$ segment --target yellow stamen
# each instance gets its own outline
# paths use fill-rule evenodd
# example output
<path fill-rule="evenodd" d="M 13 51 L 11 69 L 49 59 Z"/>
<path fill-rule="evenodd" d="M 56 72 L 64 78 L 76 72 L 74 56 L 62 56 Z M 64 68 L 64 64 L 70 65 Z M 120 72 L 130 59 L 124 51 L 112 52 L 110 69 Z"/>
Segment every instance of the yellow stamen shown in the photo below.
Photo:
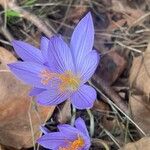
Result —
<path fill-rule="evenodd" d="M 65 72 L 64 74 L 60 74 L 59 78 L 60 78 L 61 81 L 60 88 L 61 91 L 69 90 L 73 91 L 77 90 L 78 86 L 79 88 L 80 80 L 77 76 L 73 75 L 74 74 L 70 71 Z"/>
<path fill-rule="evenodd" d="M 50 81 L 54 79 L 58 79 L 60 82 L 59 86 L 59 90 L 62 92 L 69 90 L 73 91 L 77 90 L 80 84 L 80 80 L 79 77 L 75 76 L 71 71 L 67 71 L 62 74 L 50 72 L 49 70 L 43 70 L 40 75 L 41 79 L 42 77 L 41 82 L 42 84 L 47 85 L 49 82 Z"/>
<path fill-rule="evenodd" d="M 69 143 L 69 146 L 65 147 L 60 147 L 59 150 L 79 150 L 80 147 L 81 149 L 84 145 L 84 141 L 79 135 L 78 138 L 72 142 Z"/>

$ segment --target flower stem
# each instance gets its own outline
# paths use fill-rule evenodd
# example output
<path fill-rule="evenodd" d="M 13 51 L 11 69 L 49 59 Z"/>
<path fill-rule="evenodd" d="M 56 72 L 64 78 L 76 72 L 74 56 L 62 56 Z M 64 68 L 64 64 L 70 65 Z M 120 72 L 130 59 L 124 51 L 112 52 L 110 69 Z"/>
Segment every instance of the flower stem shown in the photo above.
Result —
<path fill-rule="evenodd" d="M 87 109 L 87 112 L 89 116 L 90 120 L 90 136 L 92 137 L 94 134 L 94 125 L 95 127 L 94 122 L 94 117 L 90 109 Z"/>
<path fill-rule="evenodd" d="M 76 109 L 77 108 L 73 107 L 72 112 L 73 112 L 71 120 L 71 125 L 74 126 L 74 124 L 76 116 Z"/>

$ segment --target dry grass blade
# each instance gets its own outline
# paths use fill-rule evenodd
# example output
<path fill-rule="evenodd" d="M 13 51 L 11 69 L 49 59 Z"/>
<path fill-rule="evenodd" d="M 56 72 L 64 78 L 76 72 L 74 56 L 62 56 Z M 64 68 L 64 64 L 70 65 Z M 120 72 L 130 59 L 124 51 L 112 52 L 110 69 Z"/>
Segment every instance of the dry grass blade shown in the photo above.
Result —
<path fill-rule="evenodd" d="M 118 148 L 122 148 L 121 147 L 119 143 L 115 137 L 108 131 L 101 125 L 100 125 L 103 130 L 110 138 L 116 145 Z"/>
<path fill-rule="evenodd" d="M 7 2 L 7 7 L 10 9 L 15 11 L 19 13 L 21 16 L 22 17 L 30 21 L 36 26 L 37 26 L 39 30 L 45 34 L 45 35 L 49 37 L 52 36 L 52 32 L 51 31 L 44 22 L 45 21 L 39 20 L 41 19 L 36 16 L 37 15 L 32 14 L 18 6 L 16 5 L 18 4 L 14 4 L 16 3 L 12 0 L 3 1 L 1 0 L 0 3 L 5 9 L 5 5 Z"/>
<path fill-rule="evenodd" d="M 30 110 L 31 112 L 31 108 L 32 102 L 31 100 L 29 107 L 28 114 L 30 124 L 31 132 L 32 139 L 34 150 L 36 150 L 35 143 L 35 139 L 33 125 L 31 115 Z"/>
<path fill-rule="evenodd" d="M 125 45 L 122 43 L 118 41 L 115 42 L 115 43 L 123 47 L 138 53 L 142 53 L 142 51 L 138 49 L 133 48 L 129 46 Z"/>
<path fill-rule="evenodd" d="M 145 136 L 146 136 L 146 134 L 133 120 L 121 109 L 115 104 L 110 100 L 112 99 L 110 99 L 102 92 L 94 85 L 91 83 L 90 83 L 97 91 L 97 93 L 98 91 L 100 95 L 103 96 L 108 103 L 108 105 L 109 103 L 112 108 L 113 110 L 114 108 L 114 112 L 115 111 L 119 110 L 123 115 L 125 115 L 126 118 L 134 125 L 135 125 L 136 128 Z"/>
<path fill-rule="evenodd" d="M 149 44 L 144 54 L 134 58 L 133 61 L 132 67 L 130 71 L 130 75 L 129 79 L 130 83 L 131 91 L 129 102 L 133 118 L 136 123 L 141 127 L 143 131 L 147 133 L 147 135 L 150 135 L 150 131 L 149 133 L 150 128 L 149 125 L 150 121 L 149 117 L 144 117 L 147 116 L 148 116 L 150 112 L 149 103 L 150 86 L 150 44 Z"/>
<path fill-rule="evenodd" d="M 106 150 L 110 150 L 109 145 L 113 145 L 113 142 L 111 142 L 105 141 L 100 139 L 92 138 L 92 143 L 93 145 L 97 145 L 99 147 L 104 147 L 105 149 Z"/>

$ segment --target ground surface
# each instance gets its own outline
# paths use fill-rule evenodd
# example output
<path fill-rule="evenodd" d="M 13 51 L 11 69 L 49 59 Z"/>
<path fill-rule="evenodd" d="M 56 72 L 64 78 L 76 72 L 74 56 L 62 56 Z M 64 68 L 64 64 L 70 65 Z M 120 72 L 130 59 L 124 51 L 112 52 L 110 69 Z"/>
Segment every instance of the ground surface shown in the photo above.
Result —
<path fill-rule="evenodd" d="M 91 150 L 100 150 L 98 149 L 115 150 L 119 149 L 124 150 L 144 149 L 148 150 L 150 140 L 148 137 L 150 133 L 150 104 L 149 100 L 150 88 L 150 80 L 149 76 L 150 70 L 150 0 L 74 0 L 65 0 L 61 1 L 57 0 L 18 0 L 15 4 L 13 0 L 0 0 L 1 7 L 0 10 L 0 58 L 1 64 L 0 68 L 1 72 L 0 80 L 1 86 L 0 93 L 4 95 L 0 100 L 0 113 L 3 115 L 0 118 L 0 141 L 1 145 L 0 149 L 5 150 L 26 149 L 44 149 L 36 145 L 34 141 L 40 135 L 37 135 L 39 122 L 36 120 L 41 111 L 41 123 L 47 120 L 47 127 L 51 130 L 56 130 L 57 123 L 69 123 L 73 117 L 74 113 L 68 102 L 57 106 L 56 108 L 39 108 L 40 112 L 38 111 L 31 112 L 28 108 L 30 107 L 36 110 L 35 105 L 26 103 L 29 99 L 26 95 L 29 88 L 23 85 L 10 75 L 6 78 L 5 72 L 6 64 L 20 58 L 15 53 L 10 43 L 14 39 L 26 41 L 38 47 L 41 35 L 51 36 L 58 33 L 63 35 L 68 41 L 75 25 L 88 11 L 91 11 L 94 23 L 95 31 L 95 41 L 94 46 L 101 56 L 101 60 L 97 69 L 89 84 L 95 87 L 97 91 L 97 99 L 92 110 L 95 122 L 94 134 L 92 138 L 92 143 Z M 90 128 L 90 119 L 87 112 L 77 110 L 75 114 L 83 117 L 86 122 L 88 129 Z M 21 107 L 25 109 L 17 109 Z M 7 98 L 8 103 L 5 103 Z"/>

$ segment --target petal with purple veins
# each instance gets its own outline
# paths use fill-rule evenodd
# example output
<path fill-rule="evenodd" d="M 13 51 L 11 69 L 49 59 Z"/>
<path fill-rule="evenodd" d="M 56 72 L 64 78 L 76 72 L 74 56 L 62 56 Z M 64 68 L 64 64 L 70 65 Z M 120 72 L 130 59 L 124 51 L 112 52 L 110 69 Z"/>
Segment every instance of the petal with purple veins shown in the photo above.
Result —
<path fill-rule="evenodd" d="M 75 123 L 75 127 L 83 133 L 88 137 L 89 137 L 89 134 L 86 126 L 84 120 L 80 117 L 76 119 Z"/>
<path fill-rule="evenodd" d="M 16 53 L 25 61 L 26 61 L 34 62 L 42 64 L 44 63 L 44 59 L 42 54 L 40 50 L 33 46 L 27 43 L 21 41 L 17 41 L 15 39 L 12 43 L 12 44 L 14 48 Z"/>
<path fill-rule="evenodd" d="M 34 87 L 34 89 L 33 87 L 29 94 L 29 96 L 35 96 L 41 93 L 47 89 L 39 88 Z"/>
<path fill-rule="evenodd" d="M 94 41 L 94 29 L 93 22 L 92 18 L 91 13 L 88 13 L 78 24 L 74 30 L 73 35 L 72 33 L 71 41 L 70 45 L 73 57 L 77 67 L 78 69 L 78 65 L 81 65 L 81 61 L 92 49 Z"/>
<path fill-rule="evenodd" d="M 60 132 L 64 133 L 65 136 L 70 138 L 71 140 L 75 140 L 77 137 L 79 133 L 80 135 L 80 131 L 79 130 L 75 128 L 70 125 L 66 124 L 61 124 L 63 125 L 59 125 L 57 126 Z"/>
<path fill-rule="evenodd" d="M 42 70 L 45 70 L 45 67 L 42 65 L 36 63 L 28 62 L 18 62 L 16 63 L 8 64 L 9 67 L 12 72 L 20 79 L 26 83 L 27 83 L 34 86 L 35 87 L 42 88 L 46 88 L 46 86 L 42 84 L 40 74 Z"/>
<path fill-rule="evenodd" d="M 94 88 L 90 86 L 86 85 L 82 85 L 77 91 L 77 92 L 74 93 L 71 97 L 71 101 L 74 107 L 78 109 L 87 109 L 92 107 L 94 103 L 94 102 L 96 99 L 96 92 Z"/>
<path fill-rule="evenodd" d="M 67 91 L 67 93 L 61 93 L 57 90 L 59 89 L 53 88 L 49 88 L 49 89 L 45 91 L 38 95 L 37 94 L 36 100 L 39 104 L 44 105 L 56 105 L 61 103 L 67 99 L 67 97 L 68 99 L 70 95 Z"/>
<path fill-rule="evenodd" d="M 73 141 L 77 139 L 79 135 L 84 141 L 84 147 L 88 147 L 89 148 L 91 144 L 89 136 L 85 135 L 82 131 L 76 128 L 71 126 L 72 125 L 64 124 L 63 125 L 59 125 L 57 126 L 60 132 L 63 133 L 65 137 L 67 137 Z"/>
<path fill-rule="evenodd" d="M 74 70 L 74 69 L 71 53 L 70 48 L 68 46 L 61 37 L 62 36 L 57 37 L 59 36 L 54 36 L 50 39 L 49 44 L 48 56 L 49 58 L 49 65 L 52 66 L 53 66 L 54 71 L 59 73 L 63 73 L 67 70 Z"/>
<path fill-rule="evenodd" d="M 88 54 L 87 55 L 83 60 L 82 58 L 82 62 L 81 64 L 83 65 L 80 65 L 80 69 L 79 67 L 77 71 L 81 78 L 82 83 L 84 83 L 88 81 L 94 73 L 97 67 L 99 62 L 99 58 L 100 58 L 98 54 L 95 50 L 93 50 Z"/>
<path fill-rule="evenodd" d="M 48 61 L 48 51 L 49 39 L 47 37 L 43 36 L 41 38 L 40 48 L 42 53 L 45 60 Z"/>
<path fill-rule="evenodd" d="M 70 139 L 65 137 L 62 133 L 58 132 L 54 132 L 52 133 L 48 133 L 44 135 L 40 138 L 37 140 L 37 144 L 38 143 L 44 147 L 50 149 L 56 149 L 61 146 L 64 145 L 66 145 Z"/>

